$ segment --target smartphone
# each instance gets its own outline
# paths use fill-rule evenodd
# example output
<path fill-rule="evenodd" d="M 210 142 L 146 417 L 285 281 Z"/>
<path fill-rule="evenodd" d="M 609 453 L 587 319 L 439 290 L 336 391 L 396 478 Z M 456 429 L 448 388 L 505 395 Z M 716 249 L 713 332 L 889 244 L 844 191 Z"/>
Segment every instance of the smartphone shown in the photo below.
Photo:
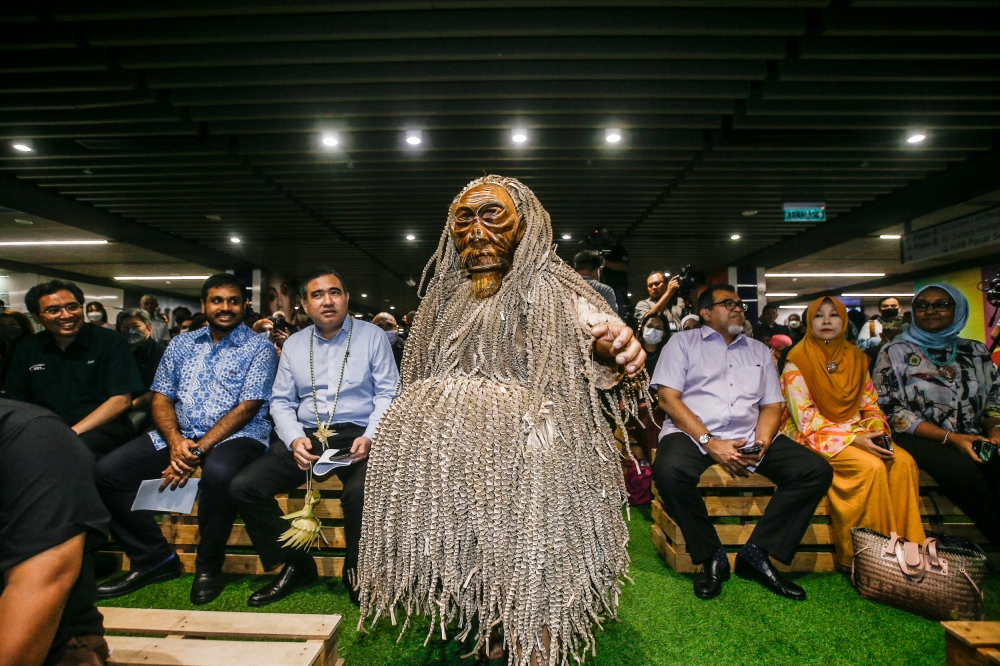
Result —
<path fill-rule="evenodd" d="M 285 319 L 281 317 L 270 317 L 273 324 L 273 329 L 279 331 L 284 332 L 288 332 L 290 327 Z"/>
<path fill-rule="evenodd" d="M 883 433 L 872 437 L 871 440 L 875 445 L 886 450 L 890 452 L 894 452 L 893 446 L 889 436 Z"/>
<path fill-rule="evenodd" d="M 986 440 L 975 440 L 972 444 L 973 450 L 984 463 L 988 463 L 998 459 L 997 452 L 997 445 L 990 441 Z"/>
<path fill-rule="evenodd" d="M 741 454 L 746 455 L 755 455 L 760 453 L 763 449 L 762 445 L 756 444 L 748 444 L 736 450 Z"/>

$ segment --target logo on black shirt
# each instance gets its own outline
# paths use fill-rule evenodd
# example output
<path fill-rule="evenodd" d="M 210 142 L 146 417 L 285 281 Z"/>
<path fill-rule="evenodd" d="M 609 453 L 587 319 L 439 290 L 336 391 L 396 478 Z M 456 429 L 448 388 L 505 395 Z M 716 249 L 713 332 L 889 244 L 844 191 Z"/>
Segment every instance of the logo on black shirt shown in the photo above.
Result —
<path fill-rule="evenodd" d="M 32 366 L 27 369 L 30 371 L 41 371 L 45 369 L 45 365 L 44 363 L 40 363 Z"/>

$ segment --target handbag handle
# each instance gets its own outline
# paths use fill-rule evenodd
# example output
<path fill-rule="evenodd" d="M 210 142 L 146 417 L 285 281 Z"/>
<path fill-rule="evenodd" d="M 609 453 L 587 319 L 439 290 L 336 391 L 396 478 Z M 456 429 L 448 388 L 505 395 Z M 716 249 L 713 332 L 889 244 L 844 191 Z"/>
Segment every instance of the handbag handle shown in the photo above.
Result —
<path fill-rule="evenodd" d="M 913 542 L 899 543 L 897 540 L 895 548 L 896 559 L 903 574 L 917 582 L 921 581 L 926 574 L 927 561 L 922 552 L 920 546 Z M 918 563 L 915 566 L 915 570 L 911 569 L 907 555 L 914 556 Z M 905 546 L 912 546 L 912 548 L 905 548 Z"/>

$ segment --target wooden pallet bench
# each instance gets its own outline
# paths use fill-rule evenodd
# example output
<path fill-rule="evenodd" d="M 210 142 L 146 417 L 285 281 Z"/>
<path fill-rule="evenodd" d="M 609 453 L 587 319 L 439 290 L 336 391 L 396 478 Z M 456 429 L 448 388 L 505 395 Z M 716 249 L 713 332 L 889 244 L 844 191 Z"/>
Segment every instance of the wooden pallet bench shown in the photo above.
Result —
<path fill-rule="evenodd" d="M 339 615 L 289 614 L 194 611 L 123 608 L 101 608 L 108 642 L 113 652 L 108 663 L 118 665 L 171 666 L 342 666 L 343 660 L 337 657 L 338 630 L 341 619 Z"/>
<path fill-rule="evenodd" d="M 1000 665 L 1000 622 L 949 621 L 941 623 L 945 631 L 946 659 L 947 666 L 985 666 Z"/>
<path fill-rule="evenodd" d="M 324 525 L 323 531 L 330 545 L 320 542 L 320 547 L 312 549 L 320 577 L 338 577 L 342 575 L 344 560 L 342 551 L 346 546 L 343 523 L 343 512 L 338 495 L 344 486 L 335 475 L 327 479 L 313 483 L 314 488 L 322 491 L 323 499 L 314 508 L 315 513 Z M 180 558 L 185 572 L 191 573 L 195 571 L 196 550 L 199 539 L 197 520 L 198 505 L 196 501 L 192 514 L 164 514 L 161 519 L 160 528 L 169 543 L 174 547 Z M 228 552 L 223 567 L 223 573 L 259 575 L 267 573 L 257 555 L 237 552 Z M 278 503 L 283 513 L 293 512 L 304 507 L 304 485 L 291 495 L 277 495 Z M 243 549 L 252 548 L 252 543 L 243 524 L 236 523 L 228 542 L 228 547 Z M 119 550 L 104 549 L 98 555 L 104 562 L 111 561 L 112 566 L 125 570 L 129 569 L 129 558 Z M 197 473 L 200 477 L 200 467 Z"/>
<path fill-rule="evenodd" d="M 716 464 L 704 471 L 699 483 L 710 517 L 715 519 L 717 532 L 723 545 L 734 552 L 728 553 L 732 565 L 735 559 L 735 549 L 745 544 L 755 526 L 755 522 L 763 513 L 775 488 L 774 484 L 762 476 L 731 477 Z M 660 554 L 672 568 L 681 573 L 696 573 L 702 566 L 692 563 L 684 537 L 677 523 L 665 510 L 654 483 L 653 491 L 651 539 Z M 831 526 L 827 523 L 817 521 L 809 526 L 790 566 L 778 563 L 778 568 L 783 571 L 803 572 L 830 571 L 834 569 L 834 552 Z M 936 529 L 934 501 L 944 518 L 963 516 L 963 512 L 944 496 L 935 495 L 932 502 L 929 493 L 935 492 L 936 484 L 930 476 L 921 472 L 920 483 L 921 489 L 920 506 L 926 529 Z M 970 522 L 944 522 L 945 533 L 968 538 L 981 543 L 985 541 L 985 536 Z M 822 518 L 828 516 L 827 501 L 825 497 L 816 508 L 814 516 Z"/>

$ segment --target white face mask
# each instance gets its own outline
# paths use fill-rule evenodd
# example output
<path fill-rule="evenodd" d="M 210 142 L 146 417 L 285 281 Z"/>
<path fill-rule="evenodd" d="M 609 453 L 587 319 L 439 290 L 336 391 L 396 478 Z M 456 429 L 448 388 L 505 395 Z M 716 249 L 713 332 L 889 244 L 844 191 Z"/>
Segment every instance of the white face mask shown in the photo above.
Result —
<path fill-rule="evenodd" d="M 87 314 L 88 319 L 92 322 L 99 322 L 103 319 L 101 311 L 92 311 Z"/>
<path fill-rule="evenodd" d="M 649 344 L 654 345 L 659 344 L 662 340 L 664 336 L 664 332 L 661 330 L 653 328 L 646 328 L 643 332 L 643 340 Z"/>
<path fill-rule="evenodd" d="M 394 344 L 397 338 L 397 330 L 388 330 L 384 331 L 388 340 L 389 344 Z"/>
<path fill-rule="evenodd" d="M 792 320 L 788 322 L 788 326 L 791 328 L 795 329 L 799 328 L 801 324 L 800 321 L 796 320 Z"/>

